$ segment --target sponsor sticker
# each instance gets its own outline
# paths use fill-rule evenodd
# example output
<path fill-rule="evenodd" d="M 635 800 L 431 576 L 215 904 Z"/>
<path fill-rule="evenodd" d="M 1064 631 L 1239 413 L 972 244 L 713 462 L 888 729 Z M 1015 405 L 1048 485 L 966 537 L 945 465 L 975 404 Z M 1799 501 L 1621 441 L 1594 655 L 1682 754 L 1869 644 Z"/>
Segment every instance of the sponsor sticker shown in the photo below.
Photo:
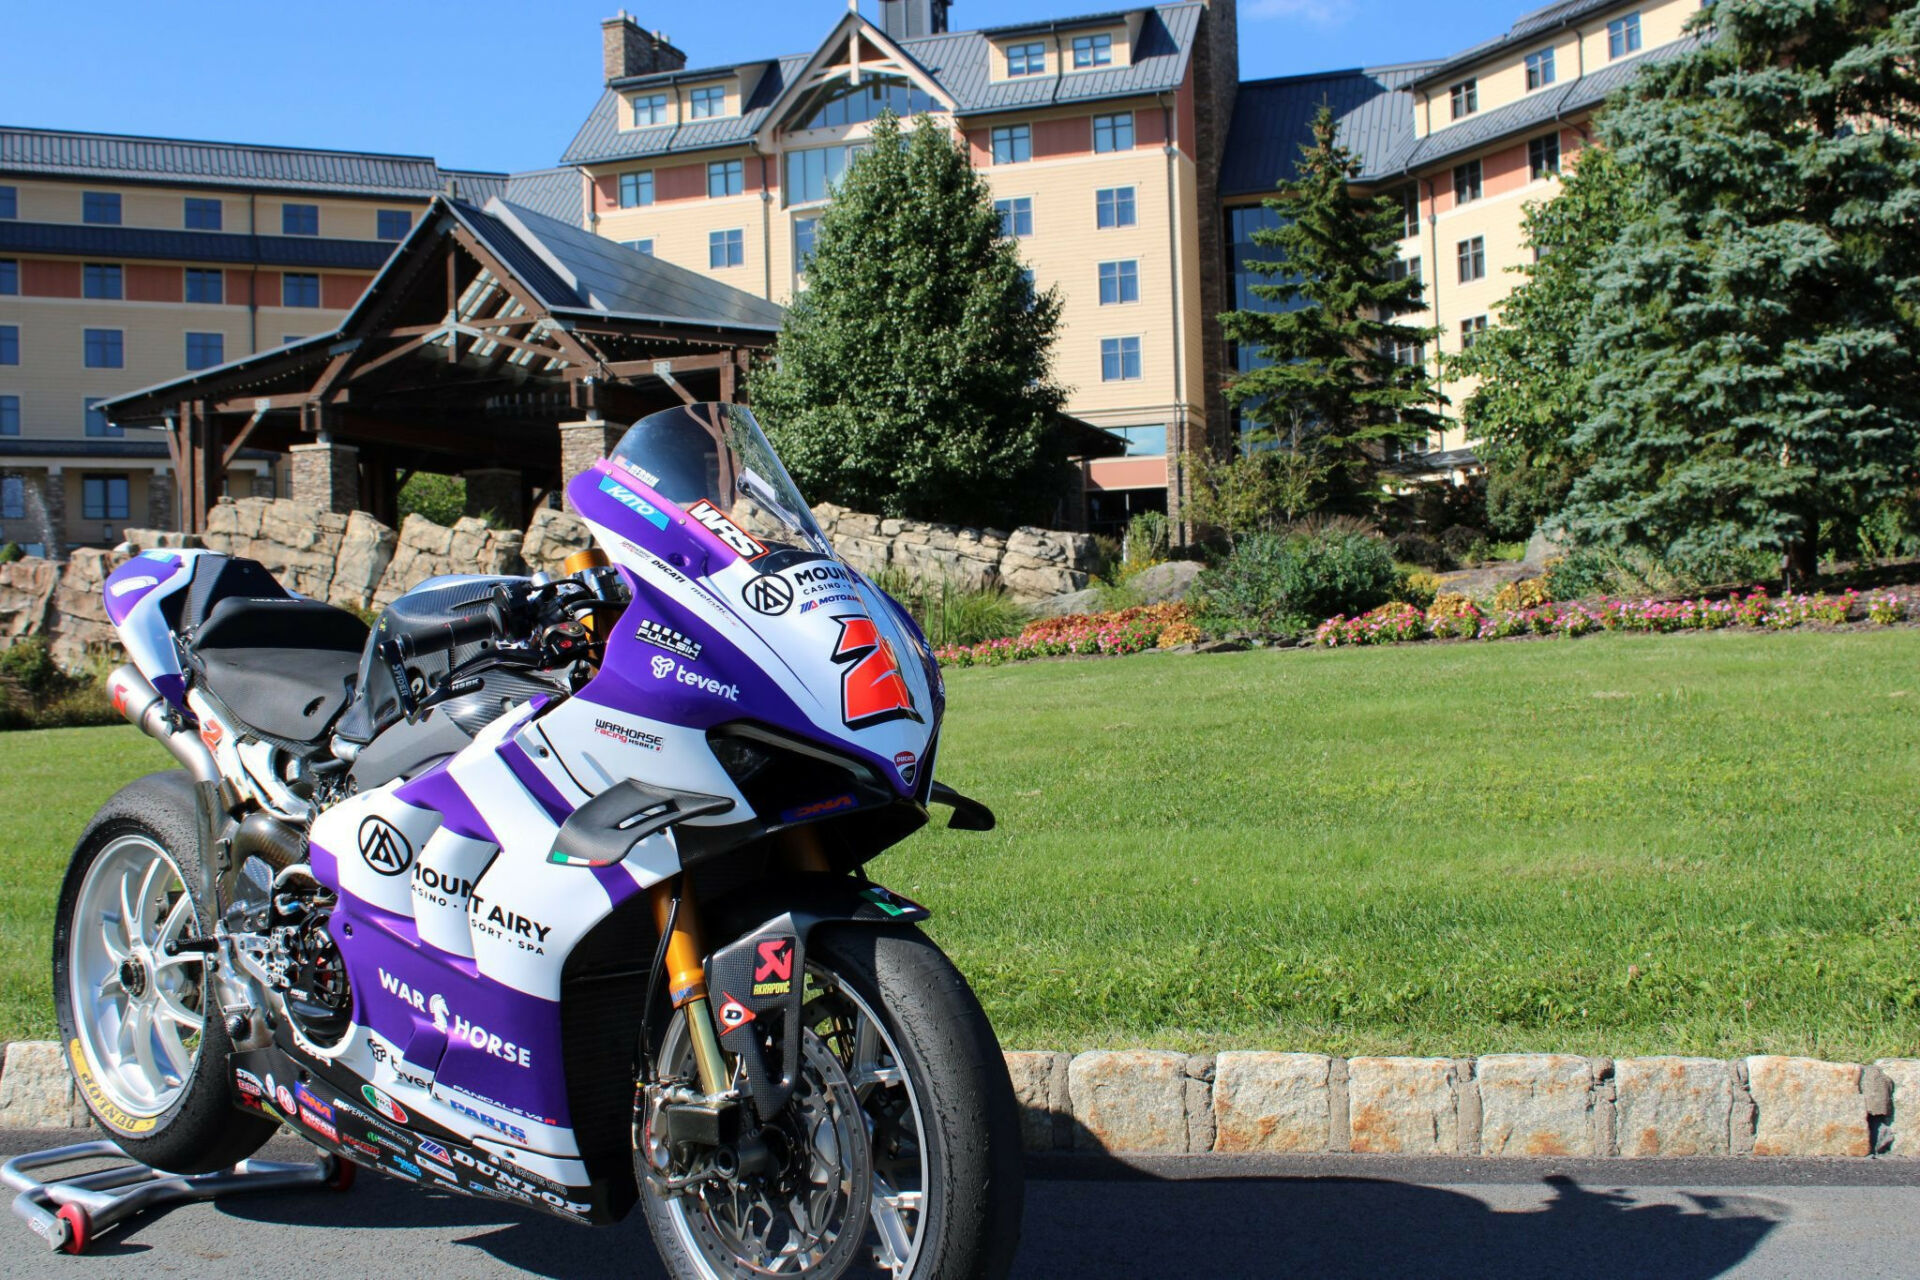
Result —
<path fill-rule="evenodd" d="M 742 589 L 742 598 L 751 609 L 765 616 L 780 616 L 787 612 L 794 600 L 794 588 L 777 574 L 762 574 L 747 582 Z"/>
<path fill-rule="evenodd" d="M 274 1097 L 281 1111 L 289 1115 L 293 1114 L 296 1110 L 293 1094 L 285 1085 L 277 1086 Z"/>
<path fill-rule="evenodd" d="M 761 940 L 756 946 L 756 958 L 752 992 L 754 996 L 783 996 L 791 993 L 794 967 L 795 940 L 792 936 Z"/>
<path fill-rule="evenodd" d="M 338 1134 L 334 1125 L 329 1121 L 308 1108 L 303 1107 L 298 1110 L 299 1117 L 305 1125 L 333 1142 L 338 1142 Z"/>
<path fill-rule="evenodd" d="M 658 752 L 663 750 L 664 740 L 662 736 L 611 720 L 595 718 L 595 733 L 630 747 Z M 672 659 L 663 659 L 671 664 Z"/>
<path fill-rule="evenodd" d="M 409 1114 L 383 1091 L 371 1085 L 362 1085 L 361 1093 L 378 1114 L 395 1123 L 403 1126 L 409 1123 Z"/>
<path fill-rule="evenodd" d="M 913 783 L 917 770 L 917 755 L 911 751 L 904 750 L 893 756 L 893 762 L 896 769 L 903 781 L 910 785 Z"/>
<path fill-rule="evenodd" d="M 784 811 L 780 815 L 781 822 L 799 822 L 858 807 L 854 796 L 849 793 L 816 801 Z"/>
<path fill-rule="evenodd" d="M 835 617 L 842 628 L 831 656 L 834 663 L 846 666 L 842 682 L 843 722 L 850 728 L 861 728 L 901 718 L 919 719 L 890 644 L 880 635 L 873 619 L 855 614 Z"/>
<path fill-rule="evenodd" d="M 414 851 L 405 836 L 397 827 L 376 815 L 370 815 L 361 821 L 357 838 L 359 852 L 368 866 L 379 875 L 391 877 L 403 874 L 413 866 Z"/>
<path fill-rule="evenodd" d="M 716 1012 L 716 1016 L 723 1034 L 737 1029 L 754 1020 L 755 1015 L 737 1000 L 723 992 L 724 1000 Z"/>
<path fill-rule="evenodd" d="M 382 1155 L 380 1149 L 351 1135 L 341 1135 L 340 1141 L 347 1149 L 372 1158 L 378 1158 Z"/>
<path fill-rule="evenodd" d="M 846 603 L 860 604 L 859 596 L 848 593 L 837 593 L 807 600 L 802 603 L 800 612 L 805 613 L 824 606 Z"/>
<path fill-rule="evenodd" d="M 402 1157 L 395 1157 L 391 1164 L 398 1170 L 417 1180 L 422 1176 L 423 1170 L 415 1163 Z"/>
<path fill-rule="evenodd" d="M 382 989 L 417 1011 L 430 1014 L 436 1029 L 489 1055 L 524 1068 L 532 1067 L 530 1049 L 516 1044 L 453 1012 L 443 996 L 419 990 L 380 967 L 377 973 Z"/>
<path fill-rule="evenodd" d="M 439 1097 L 448 1106 L 461 1114 L 522 1144 L 527 1143 L 527 1133 L 523 1128 L 481 1111 L 450 1095 L 443 1094 Z"/>
<path fill-rule="evenodd" d="M 600 490 L 643 517 L 660 530 L 666 530 L 670 523 L 668 516 L 627 487 L 611 477 L 603 477 L 600 483 Z"/>
<path fill-rule="evenodd" d="M 469 919 L 473 927 L 492 937 L 516 942 L 523 950 L 545 955 L 543 945 L 552 928 L 529 917 L 498 905 L 487 906 L 487 900 L 475 893 L 469 899 Z"/>
<path fill-rule="evenodd" d="M 727 515 L 704 498 L 687 508 L 687 514 L 743 559 L 752 560 L 766 554 L 769 548 L 744 530 Z"/>
<path fill-rule="evenodd" d="M 418 1154 L 451 1165 L 451 1156 L 446 1148 L 432 1139 L 423 1138 L 418 1142 Z"/>
<path fill-rule="evenodd" d="M 299 1107 L 303 1109 L 311 1109 L 330 1121 L 335 1118 L 334 1107 L 316 1095 L 302 1083 L 295 1082 L 294 1097 Z"/>
<path fill-rule="evenodd" d="M 111 593 L 117 598 L 123 597 L 133 592 L 158 585 L 159 578 L 149 575 L 139 575 L 114 584 L 111 588 Z"/>
<path fill-rule="evenodd" d="M 656 679 L 666 679 L 670 676 L 678 683 L 692 687 L 732 702 L 739 701 L 739 685 L 729 684 L 689 669 L 663 653 L 652 660 L 652 670 Z"/>
<path fill-rule="evenodd" d="M 689 660 L 698 660 L 703 646 L 678 631 L 654 620 L 642 619 L 637 624 L 636 639 Z"/>
<path fill-rule="evenodd" d="M 265 1087 L 257 1075 L 244 1068 L 235 1068 L 236 1086 L 241 1093 L 251 1098 L 259 1098 L 265 1096 Z"/>

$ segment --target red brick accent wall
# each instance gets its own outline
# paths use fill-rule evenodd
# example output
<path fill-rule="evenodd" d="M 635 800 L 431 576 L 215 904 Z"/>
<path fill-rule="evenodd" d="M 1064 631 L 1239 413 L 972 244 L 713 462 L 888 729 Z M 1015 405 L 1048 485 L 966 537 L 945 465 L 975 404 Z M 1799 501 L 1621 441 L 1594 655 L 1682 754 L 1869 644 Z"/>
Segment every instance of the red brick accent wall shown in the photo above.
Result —
<path fill-rule="evenodd" d="M 82 294 L 82 268 L 80 262 L 40 259 L 26 259 L 21 262 L 21 293 L 30 296 L 79 298 Z"/>
<path fill-rule="evenodd" d="M 706 164 L 685 165 L 655 170 L 655 198 L 658 203 L 707 197 L 707 175 Z"/>
<path fill-rule="evenodd" d="M 182 269 L 178 267 L 153 264 L 130 264 L 125 267 L 125 295 L 128 300 L 154 302 L 181 302 L 184 296 L 184 280 Z"/>
<path fill-rule="evenodd" d="M 1092 117 L 1077 117 L 1072 119 L 1040 121 L 1032 126 L 1032 151 L 1035 159 L 1052 158 L 1069 155 L 1089 153 L 1092 149 Z M 990 156 L 990 137 L 989 133 L 989 160 Z"/>
<path fill-rule="evenodd" d="M 321 301 L 324 308 L 339 310 L 349 310 L 359 299 L 372 279 L 371 276 L 352 274 L 328 274 L 321 277 Z"/>

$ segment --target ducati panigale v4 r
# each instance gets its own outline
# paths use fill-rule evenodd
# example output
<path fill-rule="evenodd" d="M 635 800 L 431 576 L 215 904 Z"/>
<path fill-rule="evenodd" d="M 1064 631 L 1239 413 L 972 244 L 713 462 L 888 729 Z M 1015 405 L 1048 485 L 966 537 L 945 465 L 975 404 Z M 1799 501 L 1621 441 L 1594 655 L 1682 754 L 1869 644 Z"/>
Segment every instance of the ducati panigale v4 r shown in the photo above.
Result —
<path fill-rule="evenodd" d="M 862 865 L 948 808 L 953 826 L 987 830 L 992 814 L 934 779 L 945 692 L 923 636 L 899 605 L 838 558 L 747 410 L 697 404 L 646 417 L 566 492 L 599 546 L 569 559 L 562 577 L 437 577 L 393 601 L 370 632 L 354 615 L 286 592 L 259 563 L 202 550 L 149 550 L 106 581 L 105 604 L 133 660 L 111 676 L 115 704 L 185 766 L 132 783 L 101 808 L 79 843 L 60 895 L 54 957 L 57 1012 L 69 1062 L 93 1115 L 132 1157 L 183 1174 L 232 1166 L 284 1124 L 323 1150 L 435 1189 L 502 1198 L 588 1224 L 616 1222 L 639 1202 L 671 1275 L 706 1278 L 769 1275 L 1005 1276 L 1022 1214 L 1017 1113 L 994 1034 L 962 976 L 914 926 L 926 910 L 866 879 Z"/>

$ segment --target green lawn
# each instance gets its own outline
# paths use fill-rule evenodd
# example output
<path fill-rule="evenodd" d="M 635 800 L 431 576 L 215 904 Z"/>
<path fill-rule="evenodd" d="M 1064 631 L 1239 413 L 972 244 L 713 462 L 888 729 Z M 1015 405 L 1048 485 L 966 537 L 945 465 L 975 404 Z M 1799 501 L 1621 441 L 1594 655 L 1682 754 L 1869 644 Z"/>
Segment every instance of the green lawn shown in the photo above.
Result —
<path fill-rule="evenodd" d="M 995 806 L 1002 823 L 994 833 L 929 832 L 873 864 L 874 876 L 935 908 L 931 929 L 976 983 L 1008 1047 L 1156 1046 L 1452 1053 L 1559 1050 L 1598 1053 L 1791 1051 L 1841 1059 L 1920 1053 L 1920 630 L 1842 633 L 1716 634 L 1043 663 L 953 674 L 942 778 Z M 166 759 L 130 729 L 0 735 L 0 978 L 0 1038 L 50 1034 L 45 948 L 57 871 L 87 812 L 119 782 Z"/>

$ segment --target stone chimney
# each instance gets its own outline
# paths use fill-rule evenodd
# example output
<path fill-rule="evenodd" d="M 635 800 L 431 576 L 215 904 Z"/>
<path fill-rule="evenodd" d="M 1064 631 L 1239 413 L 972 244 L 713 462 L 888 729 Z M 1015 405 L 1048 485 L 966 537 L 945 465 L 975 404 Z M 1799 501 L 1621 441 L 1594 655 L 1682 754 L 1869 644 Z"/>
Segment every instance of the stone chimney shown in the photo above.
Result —
<path fill-rule="evenodd" d="M 880 0 L 881 25 L 884 32 L 895 40 L 944 33 L 948 30 L 948 11 L 951 0 Z"/>
<path fill-rule="evenodd" d="M 663 33 L 643 30 L 631 15 L 622 9 L 617 15 L 602 22 L 603 40 L 603 70 L 607 84 L 621 78 L 682 70 L 687 64 L 686 54 L 671 44 Z"/>

